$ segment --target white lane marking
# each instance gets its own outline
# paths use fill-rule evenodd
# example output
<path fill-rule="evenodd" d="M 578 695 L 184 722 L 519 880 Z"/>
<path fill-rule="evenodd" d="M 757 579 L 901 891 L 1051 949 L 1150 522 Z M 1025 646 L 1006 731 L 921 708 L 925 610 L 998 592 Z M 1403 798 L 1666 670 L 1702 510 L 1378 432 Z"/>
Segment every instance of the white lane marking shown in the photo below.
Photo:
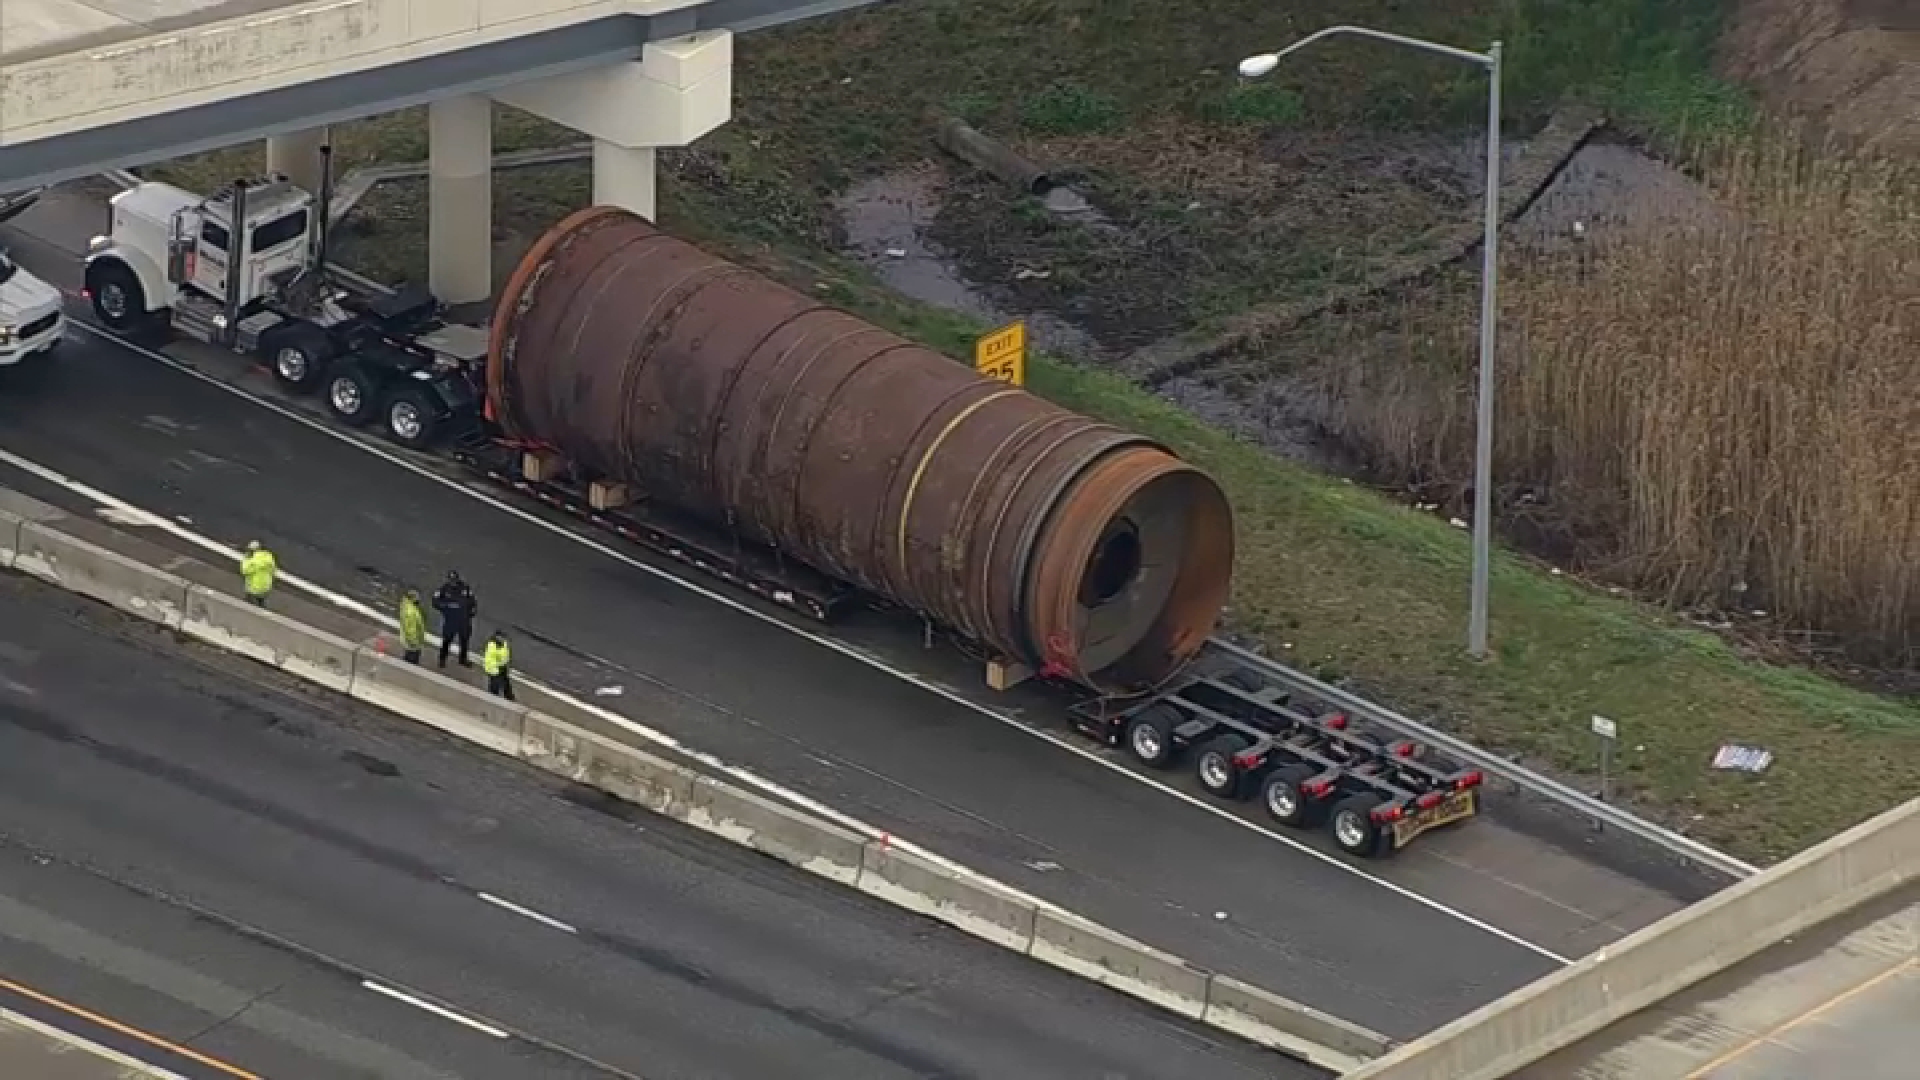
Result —
<path fill-rule="evenodd" d="M 1457 908 L 1380 877 L 1322 851 L 1122 765 L 1069 740 L 1026 723 L 842 642 L 786 621 L 736 599 L 660 569 L 622 551 L 425 468 L 368 441 L 218 379 L 170 357 L 78 320 L 70 321 L 83 331 L 164 365 L 465 496 L 723 606 L 773 626 L 1076 755 L 1082 759 L 1289 848 L 1311 859 L 1564 966 L 1573 960 Z M 569 702 L 649 739 L 767 790 L 775 790 L 795 804 L 875 838 L 886 834 L 750 772 L 685 746 L 673 738 L 584 701 L 556 694 Z M 283 580 L 392 626 L 394 620 L 357 602 L 282 573 Z M 971 879 L 983 875 L 896 839 L 892 842 Z M 194 536 L 159 517 L 155 526 L 190 537 Z M 1023 894 L 1023 898 L 1058 912 L 1059 907 Z M 237 560 L 239 551 L 221 545 L 215 549 Z M 0 460 L 23 461 L 0 449 Z M 53 482 L 73 485 L 63 477 Z"/>
<path fill-rule="evenodd" d="M 33 1031 L 45 1038 L 86 1051 L 128 1070 L 128 1075 L 159 1080 L 188 1080 L 179 1074 L 159 1066 L 135 1058 L 119 1051 L 50 1024 L 43 1023 L 31 1017 L 10 1010 L 0 1009 L 0 1021 Z"/>
<path fill-rule="evenodd" d="M 511 1037 L 510 1033 L 457 1012 L 388 986 L 369 980 L 362 980 L 361 985 L 367 990 L 407 1004 L 432 1014 L 498 1039 L 507 1039 Z"/>
<path fill-rule="evenodd" d="M 569 934 L 578 934 L 577 929 L 572 925 L 516 903 L 486 892 L 479 892 L 475 894 L 483 901 L 528 919 Z"/>

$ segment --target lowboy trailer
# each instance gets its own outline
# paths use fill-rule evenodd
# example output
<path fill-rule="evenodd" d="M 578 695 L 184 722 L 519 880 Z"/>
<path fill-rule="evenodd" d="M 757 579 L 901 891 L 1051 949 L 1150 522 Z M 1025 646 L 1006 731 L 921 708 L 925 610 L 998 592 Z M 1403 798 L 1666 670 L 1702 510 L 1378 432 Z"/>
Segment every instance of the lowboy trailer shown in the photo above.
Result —
<path fill-rule="evenodd" d="M 1284 826 L 1306 828 L 1325 822 L 1335 846 L 1356 857 L 1376 857 L 1400 850 L 1427 831 L 1472 817 L 1478 812 L 1483 773 L 1432 761 L 1424 745 L 1362 729 L 1345 714 L 1293 699 L 1248 664 L 1222 657 L 1204 656 L 1166 691 L 1127 703 L 1088 699 L 1070 706 L 1076 729 L 1153 768 L 1166 769 L 1190 755 L 1196 780 L 1210 794 L 1225 801 L 1256 797 L 1271 818 Z"/>

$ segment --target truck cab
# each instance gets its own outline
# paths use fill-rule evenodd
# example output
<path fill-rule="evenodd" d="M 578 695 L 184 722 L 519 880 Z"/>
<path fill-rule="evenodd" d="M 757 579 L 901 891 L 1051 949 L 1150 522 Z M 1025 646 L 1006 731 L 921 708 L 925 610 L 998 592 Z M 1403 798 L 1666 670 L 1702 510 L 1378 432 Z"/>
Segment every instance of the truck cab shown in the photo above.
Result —
<path fill-rule="evenodd" d="M 280 383 L 295 394 L 321 393 L 322 402 L 336 418 L 355 427 L 379 419 L 389 438 L 407 447 L 425 447 L 446 431 L 479 415 L 474 381 L 485 356 L 485 334 L 475 328 L 450 325 L 441 319 L 442 304 L 420 289 L 393 291 L 328 275 L 320 198 L 276 176 L 259 183 L 238 181 L 208 198 L 164 183 L 144 182 L 112 197 L 110 232 L 91 240 L 85 284 L 97 317 L 111 329 L 131 335 L 170 331 L 259 359 Z"/>
<path fill-rule="evenodd" d="M 228 324 L 282 300 L 294 283 L 313 273 L 316 255 L 314 195 L 285 181 L 275 180 L 253 186 L 240 181 L 207 198 L 167 184 L 148 181 L 112 197 L 109 233 L 91 240 L 87 262 L 87 290 L 102 320 L 115 330 L 137 330 L 167 321 L 190 336 L 211 339 L 233 328 Z"/>
<path fill-rule="evenodd" d="M 15 367 L 31 360 L 49 358 L 63 338 L 65 327 L 62 296 L 59 290 L 20 267 L 5 250 L 0 250 L 0 367 Z"/>

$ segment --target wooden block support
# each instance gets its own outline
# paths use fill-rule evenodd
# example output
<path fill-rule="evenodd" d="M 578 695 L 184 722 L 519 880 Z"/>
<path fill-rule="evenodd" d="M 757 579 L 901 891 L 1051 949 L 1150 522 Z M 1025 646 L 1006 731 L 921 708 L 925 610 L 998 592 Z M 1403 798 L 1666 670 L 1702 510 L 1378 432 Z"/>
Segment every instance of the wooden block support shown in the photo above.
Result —
<path fill-rule="evenodd" d="M 986 671 L 986 680 L 989 688 L 998 691 L 1006 691 L 1032 678 L 1034 673 L 1030 668 L 1016 662 L 1000 659 L 992 659 L 987 662 Z"/>
<path fill-rule="evenodd" d="M 630 492 L 626 485 L 615 482 L 595 480 L 588 487 L 588 502 L 593 509 L 603 511 L 615 509 L 627 505 L 631 500 Z"/>
<path fill-rule="evenodd" d="M 522 454 L 521 471 L 524 479 L 533 483 L 549 483 L 555 481 L 564 469 L 564 460 L 557 454 L 529 451 Z"/>

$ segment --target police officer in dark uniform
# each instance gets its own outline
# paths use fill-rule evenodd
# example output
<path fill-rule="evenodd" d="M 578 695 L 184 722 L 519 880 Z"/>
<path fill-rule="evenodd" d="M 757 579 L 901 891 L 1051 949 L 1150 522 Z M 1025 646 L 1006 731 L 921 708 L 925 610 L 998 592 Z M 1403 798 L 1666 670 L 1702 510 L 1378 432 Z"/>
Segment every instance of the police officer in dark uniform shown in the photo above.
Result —
<path fill-rule="evenodd" d="M 457 572 L 449 571 L 443 585 L 435 592 L 432 603 L 434 608 L 442 617 L 439 667 L 446 668 L 450 648 L 458 640 L 459 662 L 463 667 L 472 667 L 468 655 L 478 603 L 473 591 Z"/>

